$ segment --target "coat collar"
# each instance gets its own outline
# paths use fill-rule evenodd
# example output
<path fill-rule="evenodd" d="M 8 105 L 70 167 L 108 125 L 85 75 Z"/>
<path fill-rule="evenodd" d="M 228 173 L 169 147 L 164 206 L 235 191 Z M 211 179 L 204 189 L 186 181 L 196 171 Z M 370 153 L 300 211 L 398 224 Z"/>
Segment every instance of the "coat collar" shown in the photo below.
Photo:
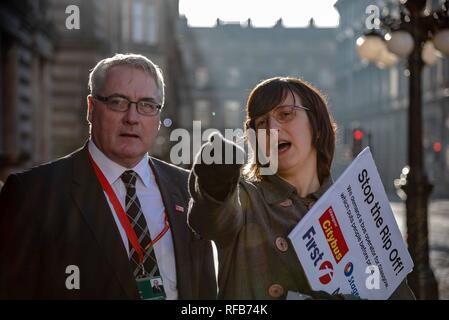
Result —
<path fill-rule="evenodd" d="M 260 182 L 260 187 L 267 203 L 271 205 L 277 203 L 281 202 L 290 197 L 294 194 L 298 195 L 295 187 L 277 175 L 267 175 L 269 176 L 264 176 Z M 332 184 L 332 178 L 328 177 L 323 183 L 318 190 L 306 196 L 305 198 L 310 198 L 316 200 L 320 198 L 327 190 Z"/>
<path fill-rule="evenodd" d="M 113 270 L 118 281 L 127 295 L 131 299 L 139 299 L 136 283 L 132 276 L 129 263 L 128 255 L 122 241 L 119 231 L 112 215 L 101 186 L 93 170 L 89 161 L 87 143 L 83 148 L 72 154 L 73 162 L 72 196 L 95 237 L 99 245 L 100 249 L 98 253 L 102 258 L 106 259 Z"/>
<path fill-rule="evenodd" d="M 192 274 L 192 260 L 190 248 L 191 236 L 187 221 L 187 200 L 186 196 L 181 194 L 179 186 L 182 184 L 187 184 L 187 180 L 176 181 L 177 176 L 170 175 L 167 169 L 168 164 L 154 158 L 150 157 L 149 164 L 152 169 L 161 194 L 165 209 L 169 220 L 174 246 L 176 267 L 178 294 L 179 299 L 189 299 L 194 295 L 193 291 Z"/>

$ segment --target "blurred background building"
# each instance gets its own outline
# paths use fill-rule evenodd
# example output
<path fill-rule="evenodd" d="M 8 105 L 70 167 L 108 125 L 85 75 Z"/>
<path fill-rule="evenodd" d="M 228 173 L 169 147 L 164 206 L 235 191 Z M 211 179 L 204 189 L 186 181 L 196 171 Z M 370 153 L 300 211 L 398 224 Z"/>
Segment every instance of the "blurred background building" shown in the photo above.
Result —
<path fill-rule="evenodd" d="M 54 53 L 54 38 L 51 23 L 46 19 L 47 7 L 43 1 L 3 1 L 0 5 L 0 147 L 0 180 L 4 180 L 5 175 L 13 168 L 23 168 L 34 163 L 49 159 L 51 152 L 49 143 L 51 126 L 50 119 L 51 109 L 51 63 Z"/>
<path fill-rule="evenodd" d="M 354 130 L 359 129 L 362 133 L 361 146 L 370 146 L 384 184 L 389 195 L 394 197 L 394 179 L 398 178 L 402 169 L 407 163 L 407 125 L 408 93 L 408 71 L 404 60 L 390 67 L 382 69 L 372 64 L 362 62 L 357 55 L 355 48 L 355 40 L 365 32 L 366 9 L 368 5 L 378 4 L 382 1 L 363 0 L 359 1 L 345 0 L 337 0 L 335 6 L 341 16 L 336 39 L 338 54 L 336 58 L 336 98 L 334 112 L 339 128 L 339 143 L 335 160 L 335 171 L 340 172 L 352 159 L 352 149 L 355 142 Z M 436 60 L 435 64 L 425 66 L 423 72 L 423 102 L 425 163 L 429 178 L 434 185 L 433 197 L 447 197 L 449 193 L 449 65 L 449 57 L 443 57 Z M 428 1 L 428 6 L 437 6 L 439 1 Z"/>
<path fill-rule="evenodd" d="M 1 45 L 0 88 L 1 92 L 0 113 L 0 180 L 4 180 L 9 173 L 29 167 L 69 153 L 83 145 L 88 136 L 88 125 L 86 119 L 86 101 L 89 70 L 101 59 L 119 52 L 132 52 L 147 55 L 163 69 L 167 87 L 164 115 L 176 118 L 176 106 L 180 104 L 181 89 L 179 73 L 181 58 L 175 34 L 178 17 L 178 0 L 111 0 L 107 1 L 99 0 L 26 0 L 22 1 L 3 1 L 0 5 L 0 37 Z M 68 29 L 65 22 L 72 12 L 65 10 L 72 5 L 79 7 L 80 29 Z M 162 156 L 168 152 L 166 142 L 168 135 L 164 128 L 153 152 Z"/>
<path fill-rule="evenodd" d="M 338 142 L 334 165 L 334 177 L 338 176 L 352 159 L 355 149 L 370 145 L 383 181 L 390 196 L 395 194 L 393 183 L 406 163 L 406 117 L 408 105 L 408 89 L 407 72 L 404 61 L 385 69 L 361 62 L 355 51 L 355 39 L 364 32 L 365 8 L 379 1 L 367 1 L 337 0 L 335 6 L 341 16 L 338 28 L 319 28 L 311 18 L 308 27 L 286 28 L 280 19 L 273 27 L 257 28 L 250 22 L 226 22 L 218 20 L 214 27 L 190 27 L 185 17 L 179 17 L 179 0 L 109 0 L 106 5 L 104 0 L 25 0 L 0 2 L 0 180 L 4 180 L 10 172 L 26 168 L 69 153 L 82 145 L 88 136 L 88 125 L 86 119 L 86 104 L 88 73 L 100 59 L 118 52 L 137 52 L 148 56 L 163 68 L 166 80 L 166 104 L 162 114 L 163 127 L 152 154 L 169 161 L 169 149 L 175 142 L 169 140 L 170 130 L 178 128 L 192 129 L 192 120 L 202 120 L 202 129 L 242 128 L 245 102 L 250 90 L 261 80 L 274 76 L 294 76 L 304 78 L 326 93 L 339 127 Z M 423 91 L 425 160 L 431 181 L 435 186 L 433 195 L 447 197 L 449 188 L 449 63 L 448 57 L 437 59 L 436 64 L 424 68 Z M 80 30 L 66 28 L 67 8 L 71 5 L 79 6 L 80 13 Z M 429 1 L 429 5 L 436 5 L 437 1 Z"/>
<path fill-rule="evenodd" d="M 275 76 L 292 76 L 304 78 L 328 94 L 329 99 L 333 100 L 335 84 L 336 28 L 317 28 L 312 18 L 308 26 L 301 28 L 285 28 L 280 20 L 271 28 L 254 28 L 249 19 L 244 25 L 237 22 L 223 22 L 218 19 L 215 27 L 189 27 L 185 18 L 180 23 L 180 44 L 190 86 L 191 104 L 182 106 L 182 127 L 192 128 L 192 120 L 201 120 L 204 127 L 212 127 L 221 130 L 225 128 L 242 128 L 246 100 L 252 88 L 260 81 Z"/>

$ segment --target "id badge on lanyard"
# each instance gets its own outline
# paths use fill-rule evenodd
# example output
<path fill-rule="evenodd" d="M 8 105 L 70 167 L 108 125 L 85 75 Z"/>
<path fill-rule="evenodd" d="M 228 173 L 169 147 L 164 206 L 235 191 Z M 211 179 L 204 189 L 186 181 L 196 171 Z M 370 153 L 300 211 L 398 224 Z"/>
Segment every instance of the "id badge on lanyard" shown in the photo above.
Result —
<path fill-rule="evenodd" d="M 146 275 L 145 276 L 141 275 L 136 278 L 137 285 L 139 293 L 141 299 L 146 300 L 165 300 L 166 298 L 165 290 L 164 290 L 162 278 L 161 276 L 157 276 L 153 277 Z"/>
<path fill-rule="evenodd" d="M 164 236 L 169 229 L 169 225 L 167 216 L 165 212 L 165 225 L 162 231 L 148 244 L 146 248 L 142 248 L 134 231 L 127 217 L 114 192 L 98 166 L 97 165 L 89 153 L 89 158 L 96 174 L 103 188 L 112 204 L 129 240 L 136 251 L 139 255 L 139 259 L 142 263 L 145 252 Z M 166 296 L 163 284 L 162 277 L 159 275 L 151 275 L 147 273 L 142 264 L 142 274 L 137 277 L 136 280 L 139 293 L 141 299 L 150 300 L 165 300 Z"/>
<path fill-rule="evenodd" d="M 152 276 L 148 273 L 146 271 L 143 264 L 141 264 L 142 269 L 142 273 L 136 277 L 136 281 L 140 298 L 143 300 L 166 300 L 166 294 L 164 288 L 162 277 L 159 275 L 154 275 Z"/>

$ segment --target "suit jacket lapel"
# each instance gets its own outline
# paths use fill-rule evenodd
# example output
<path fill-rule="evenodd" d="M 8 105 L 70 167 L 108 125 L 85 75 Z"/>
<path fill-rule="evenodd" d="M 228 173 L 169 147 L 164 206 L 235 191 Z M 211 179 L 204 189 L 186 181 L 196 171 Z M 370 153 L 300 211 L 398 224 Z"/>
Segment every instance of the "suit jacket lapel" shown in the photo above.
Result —
<path fill-rule="evenodd" d="M 72 195 L 74 200 L 95 236 L 99 245 L 99 258 L 103 256 L 114 270 L 117 279 L 128 297 L 132 299 L 139 299 L 136 283 L 132 276 L 130 269 L 128 256 L 110 208 L 105 197 L 101 186 L 92 168 L 88 158 L 87 143 L 83 149 L 74 154 L 73 169 Z"/>
<path fill-rule="evenodd" d="M 162 198 L 169 222 L 174 245 L 176 266 L 177 283 L 179 299 L 192 299 L 193 295 L 192 276 L 191 254 L 190 249 L 191 236 L 187 224 L 187 214 L 186 199 L 179 193 L 177 184 L 167 173 L 166 168 L 158 162 L 154 161 L 150 158 L 149 164 L 153 170 Z M 176 205 L 184 207 L 184 212 L 176 211 Z"/>

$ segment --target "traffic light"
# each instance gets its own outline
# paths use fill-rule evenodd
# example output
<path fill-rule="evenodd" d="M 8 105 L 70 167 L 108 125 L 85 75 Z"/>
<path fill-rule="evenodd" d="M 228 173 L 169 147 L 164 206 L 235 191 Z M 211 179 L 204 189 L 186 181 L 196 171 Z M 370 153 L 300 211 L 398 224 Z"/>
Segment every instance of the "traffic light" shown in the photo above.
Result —
<path fill-rule="evenodd" d="M 362 141 L 364 136 L 364 132 L 360 129 L 355 129 L 353 133 L 354 137 L 354 140 L 358 141 Z"/>
<path fill-rule="evenodd" d="M 440 162 L 441 160 L 442 143 L 438 141 L 437 141 L 435 142 L 434 142 L 432 147 L 433 147 L 434 154 L 434 158 L 436 162 Z"/>
<path fill-rule="evenodd" d="M 434 142 L 433 145 L 433 149 L 435 153 L 440 153 L 442 149 L 442 147 L 441 142 Z"/>
<path fill-rule="evenodd" d="M 365 135 L 365 134 L 364 130 L 360 128 L 355 128 L 357 129 L 353 129 L 352 138 L 352 154 L 354 159 L 362 150 L 364 145 L 363 143 Z"/>

